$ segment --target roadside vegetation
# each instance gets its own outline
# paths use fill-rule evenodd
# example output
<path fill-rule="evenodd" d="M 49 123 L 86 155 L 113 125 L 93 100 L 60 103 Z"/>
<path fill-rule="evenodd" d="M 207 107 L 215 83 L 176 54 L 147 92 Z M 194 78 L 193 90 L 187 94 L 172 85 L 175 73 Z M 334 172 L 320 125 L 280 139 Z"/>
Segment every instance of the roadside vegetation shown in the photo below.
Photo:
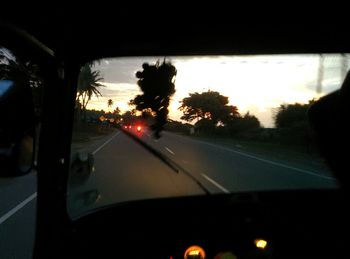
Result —
<path fill-rule="evenodd" d="M 111 98 L 106 103 L 106 110 L 90 110 L 86 108 L 92 96 L 101 96 L 102 78 L 99 71 L 93 71 L 93 63 L 86 64 L 81 70 L 79 78 L 75 112 L 75 121 L 73 141 L 86 141 L 92 136 L 104 135 L 110 133 L 113 129 L 125 124 L 133 124 L 137 122 L 150 127 L 155 133 L 155 137 L 159 137 L 160 130 L 164 130 L 190 136 L 240 148 L 247 148 L 255 152 L 264 150 L 268 153 L 279 155 L 280 151 L 289 155 L 307 154 L 313 156 L 318 156 L 316 147 L 312 137 L 312 132 L 308 125 L 307 111 L 314 100 L 306 104 L 294 103 L 282 104 L 271 112 L 275 127 L 269 128 L 264 128 L 257 117 L 248 112 L 242 114 L 237 106 L 230 104 L 229 98 L 216 91 L 194 92 L 183 98 L 179 109 L 183 114 L 180 122 L 168 118 L 168 108 L 171 96 L 175 93 L 175 79 L 177 72 L 172 63 L 164 58 L 163 62 L 158 61 L 154 64 L 143 63 L 142 70 L 135 74 L 136 79 L 142 93 L 129 101 L 130 110 L 122 113 L 118 107 L 113 108 L 114 102 Z"/>
<path fill-rule="evenodd" d="M 285 158 L 296 158 L 302 160 L 314 159 L 321 161 L 313 136 L 313 134 L 308 122 L 307 111 L 315 100 L 311 100 L 306 104 L 295 103 L 289 104 L 282 104 L 274 109 L 272 114 L 275 127 L 271 128 L 263 128 L 256 117 L 248 112 L 242 115 L 238 111 L 237 107 L 227 105 L 228 98 L 223 96 L 216 92 L 212 92 L 208 91 L 200 94 L 196 93 L 192 94 L 188 97 L 184 98 L 182 104 L 179 109 L 183 111 L 182 119 L 191 123 L 183 123 L 179 121 L 169 121 L 165 128 L 166 130 L 190 136 L 199 139 L 236 149 L 264 155 Z M 224 101 L 215 101 L 215 99 L 224 100 Z"/>

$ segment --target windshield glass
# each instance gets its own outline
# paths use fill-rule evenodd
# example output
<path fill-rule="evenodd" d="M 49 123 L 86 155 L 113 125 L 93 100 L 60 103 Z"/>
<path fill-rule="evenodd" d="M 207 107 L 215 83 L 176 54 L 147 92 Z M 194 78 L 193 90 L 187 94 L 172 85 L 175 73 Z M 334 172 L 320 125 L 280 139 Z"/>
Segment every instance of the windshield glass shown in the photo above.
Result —
<path fill-rule="evenodd" d="M 81 68 L 76 98 L 73 135 L 71 150 L 71 166 L 68 190 L 68 210 L 72 217 L 82 215 L 92 209 L 116 203 L 155 198 L 250 191 L 333 188 L 337 188 L 337 184 L 318 152 L 307 119 L 307 110 L 312 103 L 323 95 L 339 89 L 348 69 L 348 56 L 344 54 L 298 55 L 210 56 L 109 58 L 88 63 Z"/>

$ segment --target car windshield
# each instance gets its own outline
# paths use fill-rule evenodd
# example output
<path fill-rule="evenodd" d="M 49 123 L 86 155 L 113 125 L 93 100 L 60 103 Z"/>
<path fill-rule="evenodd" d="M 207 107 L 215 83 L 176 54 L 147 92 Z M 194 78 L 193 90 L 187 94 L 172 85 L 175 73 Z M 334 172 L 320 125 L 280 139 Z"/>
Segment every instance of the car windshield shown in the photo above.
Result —
<path fill-rule="evenodd" d="M 71 151 L 71 162 L 68 189 L 68 211 L 72 217 L 77 217 L 97 208 L 117 203 L 156 198 L 255 191 L 337 188 L 337 183 L 319 154 L 307 118 L 307 112 L 310 105 L 322 96 L 339 89 L 348 69 L 348 54 L 299 54 L 295 55 L 204 56 L 131 57 L 111 58 L 90 62 L 81 67 L 78 80 Z"/>

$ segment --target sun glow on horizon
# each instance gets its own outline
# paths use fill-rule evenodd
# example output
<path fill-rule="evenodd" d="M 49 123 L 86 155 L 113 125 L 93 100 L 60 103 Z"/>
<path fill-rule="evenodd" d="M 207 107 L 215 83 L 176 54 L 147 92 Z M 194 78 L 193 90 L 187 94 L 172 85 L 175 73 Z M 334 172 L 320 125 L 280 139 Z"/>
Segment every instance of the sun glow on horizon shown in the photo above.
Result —
<path fill-rule="evenodd" d="M 176 93 L 171 98 L 169 118 L 179 120 L 182 113 L 177 109 L 181 105 L 180 101 L 191 93 L 209 91 L 216 91 L 225 96 L 229 97 L 229 104 L 237 106 L 241 114 L 248 112 L 258 117 L 264 126 L 272 127 L 272 109 L 284 103 L 306 103 L 310 100 L 321 96 L 340 87 L 342 81 L 339 64 L 337 60 L 325 66 L 323 79 L 324 89 L 322 94 L 316 93 L 316 86 L 318 81 L 319 55 L 262 55 L 258 56 L 215 56 L 193 57 L 172 57 L 168 58 L 175 66 L 177 70 L 176 83 L 175 81 Z M 122 112 L 132 109 L 127 103 L 141 92 L 137 84 L 137 80 L 135 76 L 135 71 L 141 70 L 144 62 L 154 63 L 158 58 L 141 58 L 124 58 L 108 59 L 100 66 L 96 65 L 95 69 L 100 70 L 106 81 L 101 89 L 102 97 L 93 97 L 88 105 L 88 109 L 111 111 L 118 107 Z M 112 70 L 120 73 L 120 78 L 109 78 Z M 112 108 L 107 107 L 107 99 L 113 99 L 114 103 Z"/>

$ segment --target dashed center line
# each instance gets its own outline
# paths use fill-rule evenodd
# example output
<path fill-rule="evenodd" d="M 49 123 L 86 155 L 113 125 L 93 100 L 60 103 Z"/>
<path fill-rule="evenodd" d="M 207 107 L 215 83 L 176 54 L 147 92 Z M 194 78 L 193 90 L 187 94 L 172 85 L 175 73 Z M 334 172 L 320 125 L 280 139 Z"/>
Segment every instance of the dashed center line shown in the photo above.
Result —
<path fill-rule="evenodd" d="M 202 173 L 201 176 L 202 174 L 202 178 L 203 177 L 214 185 L 218 188 L 225 193 L 230 193 L 227 189 L 222 186 L 212 179 L 206 175 Z"/>
<path fill-rule="evenodd" d="M 314 172 L 307 170 L 284 164 L 285 163 L 276 162 L 266 159 L 253 155 L 222 146 L 215 144 L 210 143 L 203 141 L 190 139 L 186 139 L 195 142 L 200 143 L 217 148 L 223 150 L 233 153 L 234 153 L 250 158 L 263 162 L 273 165 L 293 170 L 297 171 L 297 172 L 325 179 L 334 181 L 337 180 L 333 177 L 322 175 L 316 172 Z"/>
<path fill-rule="evenodd" d="M 175 153 L 167 147 L 165 147 L 166 150 L 173 155 L 175 155 Z"/>

